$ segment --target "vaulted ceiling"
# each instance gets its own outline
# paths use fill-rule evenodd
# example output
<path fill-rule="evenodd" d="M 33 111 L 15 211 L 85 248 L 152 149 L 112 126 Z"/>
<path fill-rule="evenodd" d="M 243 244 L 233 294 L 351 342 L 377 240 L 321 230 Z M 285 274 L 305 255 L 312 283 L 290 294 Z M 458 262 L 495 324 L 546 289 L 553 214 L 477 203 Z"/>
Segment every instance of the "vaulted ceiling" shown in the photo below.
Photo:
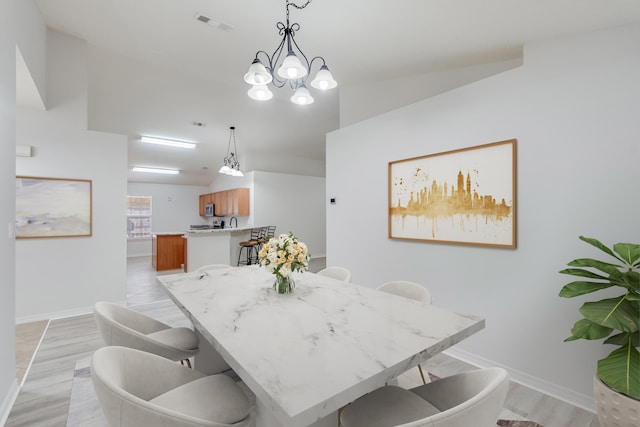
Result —
<path fill-rule="evenodd" d="M 250 88 L 242 79 L 258 49 L 272 54 L 280 40 L 275 23 L 285 20 L 285 0 L 35 0 L 47 24 L 51 28 L 87 41 L 89 48 L 89 129 L 125 134 L 129 137 L 129 165 L 140 164 L 177 167 L 185 172 L 177 178 L 129 177 L 130 181 L 167 182 L 204 185 L 210 183 L 226 152 L 230 125 L 236 126 L 236 138 L 241 157 L 257 159 L 261 156 L 286 155 L 303 159 L 324 160 L 325 133 L 339 128 L 339 89 L 474 65 L 520 58 L 525 42 L 640 22 L 640 3 L 636 0 L 386 0 L 315 0 L 303 9 L 290 8 L 291 21 L 301 24 L 295 38 L 307 55 L 324 57 L 339 85 L 333 92 L 313 93 L 316 103 L 302 107 L 289 103 L 290 90 L 274 89 L 274 99 L 265 103 L 249 99 L 245 92 Z M 200 145 L 196 152 L 183 153 L 175 150 L 142 147 L 138 139 L 142 134 L 194 141 Z M 199 22 L 196 15 L 205 15 L 223 28 Z"/>

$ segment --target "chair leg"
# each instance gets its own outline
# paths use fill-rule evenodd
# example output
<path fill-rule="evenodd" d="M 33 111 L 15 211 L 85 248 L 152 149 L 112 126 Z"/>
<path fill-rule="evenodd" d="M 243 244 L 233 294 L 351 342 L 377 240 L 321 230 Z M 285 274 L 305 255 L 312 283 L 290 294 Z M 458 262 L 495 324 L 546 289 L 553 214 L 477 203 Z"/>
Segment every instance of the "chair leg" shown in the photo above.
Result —
<path fill-rule="evenodd" d="M 420 373 L 421 379 L 422 377 L 423 384 L 426 384 L 426 382 L 424 374 L 420 364 L 418 364 L 418 368 Z"/>
<path fill-rule="evenodd" d="M 340 417 L 341 419 L 341 414 L 346 407 L 347 405 L 344 406 L 338 409 L 338 427 L 341 427 L 341 422 Z"/>

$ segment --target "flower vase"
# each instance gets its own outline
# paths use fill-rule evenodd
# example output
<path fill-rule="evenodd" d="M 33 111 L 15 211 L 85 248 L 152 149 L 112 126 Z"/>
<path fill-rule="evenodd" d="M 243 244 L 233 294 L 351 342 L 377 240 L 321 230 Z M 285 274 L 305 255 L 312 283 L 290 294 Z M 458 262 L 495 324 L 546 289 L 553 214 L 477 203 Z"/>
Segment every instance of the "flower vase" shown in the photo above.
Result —
<path fill-rule="evenodd" d="M 292 276 L 283 276 L 276 273 L 273 288 L 278 294 L 287 294 L 293 292 L 295 287 L 295 283 Z"/>

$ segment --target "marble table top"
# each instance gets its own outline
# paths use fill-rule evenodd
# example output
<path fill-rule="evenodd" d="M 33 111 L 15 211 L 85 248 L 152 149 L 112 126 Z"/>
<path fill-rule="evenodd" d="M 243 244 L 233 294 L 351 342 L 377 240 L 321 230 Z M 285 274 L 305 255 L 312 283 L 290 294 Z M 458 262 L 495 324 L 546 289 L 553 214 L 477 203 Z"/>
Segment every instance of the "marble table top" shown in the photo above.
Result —
<path fill-rule="evenodd" d="M 430 305 L 311 273 L 294 273 L 296 288 L 293 294 L 279 295 L 272 288 L 274 277 L 263 268 L 248 266 L 209 271 L 205 273 L 187 273 L 157 277 L 174 301 L 274 416 L 283 426 L 307 426 L 363 395 L 379 387 L 411 368 L 484 328 L 484 320 L 472 315 L 460 314 L 434 305 Z"/>

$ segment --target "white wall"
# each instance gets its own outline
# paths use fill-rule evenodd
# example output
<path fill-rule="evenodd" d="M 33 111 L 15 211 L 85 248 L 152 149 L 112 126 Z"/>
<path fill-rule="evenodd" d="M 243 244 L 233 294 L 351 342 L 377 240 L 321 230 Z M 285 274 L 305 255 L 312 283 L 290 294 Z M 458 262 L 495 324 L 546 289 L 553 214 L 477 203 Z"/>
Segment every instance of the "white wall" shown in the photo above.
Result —
<path fill-rule="evenodd" d="M 17 13 L 16 18 L 20 23 L 17 27 L 17 44 L 25 63 L 28 64 L 28 71 L 33 84 L 40 98 L 40 106 L 46 106 L 46 26 L 35 2 L 31 0 L 16 2 L 16 9 Z"/>
<path fill-rule="evenodd" d="M 182 233 L 187 230 L 191 224 L 204 224 L 205 220 L 199 216 L 199 195 L 208 193 L 208 187 L 204 186 L 174 185 L 139 183 L 130 182 L 127 186 L 127 195 L 140 195 L 152 197 L 152 229 L 153 233 L 168 232 Z M 127 245 L 127 257 L 142 256 L 151 256 L 151 238 L 141 240 L 128 240 Z"/>
<path fill-rule="evenodd" d="M 32 239 L 17 240 L 16 245 L 16 318 L 18 322 L 90 311 L 95 300 L 124 301 L 126 281 L 126 208 L 127 141 L 125 136 L 87 131 L 86 116 L 86 43 L 72 37 L 49 31 L 48 38 L 47 86 L 48 112 L 20 107 L 17 114 L 17 140 L 19 144 L 31 145 L 36 149 L 34 158 L 16 158 L 16 174 L 30 176 L 87 179 L 92 181 L 93 228 L 91 237 Z"/>
<path fill-rule="evenodd" d="M 14 250 L 15 242 L 12 232 L 15 221 L 15 176 L 16 106 L 15 86 L 16 54 L 16 28 L 14 24 L 17 17 L 14 0 L 0 0 L 0 426 L 4 424 L 18 391 L 15 367 L 15 329 L 14 325 L 15 307 L 15 271 L 14 266 L 15 254 Z"/>
<path fill-rule="evenodd" d="M 640 180 L 640 120 L 640 50 L 640 25 L 532 44 L 525 47 L 524 66 L 359 123 L 327 135 L 327 197 L 337 197 L 338 204 L 327 208 L 327 264 L 342 264 L 353 271 L 353 282 L 373 287 L 392 279 L 406 279 L 423 283 L 433 292 L 435 304 L 486 317 L 486 329 L 456 346 L 455 353 L 481 364 L 508 366 L 515 379 L 593 410 L 592 380 L 597 360 L 613 349 L 596 342 L 562 342 L 579 316 L 577 309 L 586 299 L 560 299 L 557 293 L 569 279 L 557 273 L 573 258 L 598 255 L 578 239 L 579 235 L 597 237 L 607 244 L 640 241 L 638 184 Z M 515 250 L 389 240 L 387 236 L 387 166 L 391 161 L 513 138 L 518 139 L 517 184 L 518 245 Z M 366 155 L 366 162 L 353 161 Z"/>
<path fill-rule="evenodd" d="M 340 86 L 340 127 L 343 128 L 362 120 L 391 111 L 395 109 L 496 74 L 520 66 L 522 62 L 520 59 L 444 70 L 419 75 L 399 77 L 392 80 L 349 86 Z"/>
<path fill-rule="evenodd" d="M 254 176 L 254 219 L 256 225 L 276 225 L 276 234 L 292 232 L 302 241 L 306 244 L 312 257 L 326 256 L 326 229 L 325 178 L 255 171 Z"/>
<path fill-rule="evenodd" d="M 232 177 L 224 175 L 219 175 L 209 187 L 212 192 L 241 187 L 250 188 L 251 197 L 250 206 L 251 212 L 249 217 L 238 217 L 239 226 L 251 225 L 262 226 L 276 225 L 276 234 L 292 232 L 307 245 L 312 256 L 325 256 L 326 250 L 325 177 L 277 173 L 263 171 L 246 172 L 244 177 Z M 228 217 L 223 219 L 228 222 Z"/>

